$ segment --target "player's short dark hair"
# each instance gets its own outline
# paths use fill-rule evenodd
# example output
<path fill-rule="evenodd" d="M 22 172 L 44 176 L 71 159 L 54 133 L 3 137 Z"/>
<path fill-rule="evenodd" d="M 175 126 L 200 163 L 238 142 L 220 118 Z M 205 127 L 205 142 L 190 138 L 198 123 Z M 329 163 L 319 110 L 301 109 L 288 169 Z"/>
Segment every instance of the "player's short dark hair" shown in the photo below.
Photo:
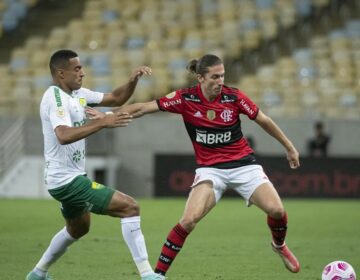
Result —
<path fill-rule="evenodd" d="M 51 56 L 49 64 L 50 70 L 52 75 L 54 75 L 55 71 L 60 68 L 65 69 L 70 59 L 76 57 L 78 57 L 78 54 L 71 50 L 63 49 L 57 51 Z"/>
<path fill-rule="evenodd" d="M 208 68 L 217 65 L 223 64 L 222 60 L 218 57 L 215 55 L 210 54 L 206 54 L 198 60 L 194 59 L 189 62 L 187 66 L 187 69 L 190 73 L 204 75 L 208 72 Z"/>

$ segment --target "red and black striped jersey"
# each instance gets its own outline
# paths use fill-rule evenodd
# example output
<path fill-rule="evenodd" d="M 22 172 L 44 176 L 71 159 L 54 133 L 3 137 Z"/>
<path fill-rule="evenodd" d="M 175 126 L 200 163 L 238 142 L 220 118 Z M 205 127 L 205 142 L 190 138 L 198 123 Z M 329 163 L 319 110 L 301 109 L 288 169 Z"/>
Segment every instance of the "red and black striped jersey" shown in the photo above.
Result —
<path fill-rule="evenodd" d="M 187 131 L 191 139 L 194 148 L 197 164 L 200 166 L 215 166 L 225 163 L 238 162 L 252 154 L 253 151 L 242 134 L 241 125 L 240 114 L 245 114 L 250 119 L 255 119 L 259 110 L 256 104 L 239 89 L 223 86 L 221 93 L 211 102 L 206 99 L 201 90 L 200 83 L 199 85 L 189 88 L 181 89 L 157 100 L 158 105 L 160 110 L 180 114 L 182 115 Z"/>

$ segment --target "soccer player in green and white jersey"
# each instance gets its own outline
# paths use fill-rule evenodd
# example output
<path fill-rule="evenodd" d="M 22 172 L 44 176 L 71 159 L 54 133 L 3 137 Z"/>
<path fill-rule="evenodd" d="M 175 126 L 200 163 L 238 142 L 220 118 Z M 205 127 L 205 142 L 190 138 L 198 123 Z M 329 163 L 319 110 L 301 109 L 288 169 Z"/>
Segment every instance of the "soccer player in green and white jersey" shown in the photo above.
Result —
<path fill-rule="evenodd" d="M 50 61 L 50 68 L 54 83 L 45 92 L 40 105 L 40 113 L 44 137 L 45 173 L 45 183 L 51 196 L 61 203 L 61 210 L 65 220 L 65 227 L 55 234 L 46 250 L 32 271 L 26 276 L 26 280 L 52 280 L 48 273 L 49 267 L 62 256 L 70 245 L 86 234 L 90 228 L 90 212 L 97 214 L 121 218 L 121 226 L 124 239 L 128 246 L 142 280 L 159 279 L 150 266 L 144 238 L 140 226 L 139 206 L 132 197 L 108 187 L 92 181 L 85 174 L 85 138 L 90 135 L 104 128 L 126 127 L 132 121 L 132 116 L 126 113 L 111 113 L 98 120 L 86 121 L 85 107 L 89 104 L 95 104 L 101 106 L 121 106 L 127 101 L 134 91 L 138 80 L 142 75 L 151 75 L 151 68 L 143 66 L 136 69 L 126 84 L 113 90 L 110 94 L 95 92 L 81 87 L 85 74 L 77 54 L 70 50 L 59 50 L 52 55 Z"/>

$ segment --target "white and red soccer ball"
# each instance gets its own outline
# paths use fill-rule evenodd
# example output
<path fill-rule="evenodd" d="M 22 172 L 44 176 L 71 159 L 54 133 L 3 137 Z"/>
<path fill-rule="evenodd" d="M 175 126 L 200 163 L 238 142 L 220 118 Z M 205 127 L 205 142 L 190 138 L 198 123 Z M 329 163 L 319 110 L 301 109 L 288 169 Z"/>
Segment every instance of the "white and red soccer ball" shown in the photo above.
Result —
<path fill-rule="evenodd" d="M 352 266 L 348 263 L 344 261 L 333 261 L 325 266 L 322 273 L 322 280 L 356 280 L 356 276 L 355 271 Z"/>

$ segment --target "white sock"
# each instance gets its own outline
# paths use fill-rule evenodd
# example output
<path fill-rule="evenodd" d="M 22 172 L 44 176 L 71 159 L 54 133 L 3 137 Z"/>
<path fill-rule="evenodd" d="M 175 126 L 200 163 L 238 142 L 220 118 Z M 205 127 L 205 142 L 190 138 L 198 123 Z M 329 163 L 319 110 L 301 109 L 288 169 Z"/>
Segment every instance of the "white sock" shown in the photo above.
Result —
<path fill-rule="evenodd" d="M 284 243 L 282 245 L 278 245 L 273 241 L 272 240 L 272 245 L 276 248 L 278 249 L 284 247 L 286 244 L 284 240 Z"/>
<path fill-rule="evenodd" d="M 70 236 L 65 227 L 57 233 L 52 239 L 49 246 L 39 261 L 36 265 L 34 272 L 43 278 L 45 276 L 50 266 L 55 262 L 65 253 L 67 249 L 71 244 L 77 240 Z"/>
<path fill-rule="evenodd" d="M 139 272 L 142 277 L 153 273 L 153 271 L 148 260 L 148 256 L 145 242 L 144 237 L 141 230 L 140 223 L 140 215 L 135 217 L 123 218 L 121 220 L 121 224 L 123 237 L 132 255 L 134 261 L 137 267 Z"/>

